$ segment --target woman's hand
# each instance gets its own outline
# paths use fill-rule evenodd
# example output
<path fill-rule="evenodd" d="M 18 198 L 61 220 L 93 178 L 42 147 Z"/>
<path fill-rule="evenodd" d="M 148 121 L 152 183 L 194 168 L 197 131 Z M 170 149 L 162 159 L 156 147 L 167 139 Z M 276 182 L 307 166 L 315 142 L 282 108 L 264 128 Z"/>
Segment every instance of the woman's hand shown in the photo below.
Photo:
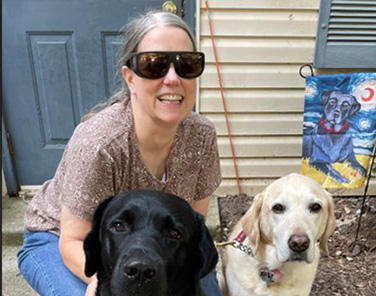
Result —
<path fill-rule="evenodd" d="M 197 212 L 204 216 L 205 220 L 206 218 L 208 213 L 209 203 L 210 205 L 211 196 L 209 196 L 201 200 L 197 201 L 196 201 L 192 204 L 192 208 Z"/>
<path fill-rule="evenodd" d="M 91 279 L 91 280 L 88 284 L 85 294 L 85 296 L 94 296 L 96 295 L 97 283 L 97 281 L 98 283 L 97 278 L 95 274 Z"/>

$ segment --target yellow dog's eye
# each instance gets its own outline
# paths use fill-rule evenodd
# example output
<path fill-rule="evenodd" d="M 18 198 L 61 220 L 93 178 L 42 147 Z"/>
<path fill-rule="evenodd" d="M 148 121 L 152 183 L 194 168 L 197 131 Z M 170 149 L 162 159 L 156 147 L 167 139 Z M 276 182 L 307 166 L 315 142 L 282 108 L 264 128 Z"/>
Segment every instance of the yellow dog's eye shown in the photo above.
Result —
<path fill-rule="evenodd" d="M 313 203 L 315 204 L 310 205 L 310 211 L 314 213 L 318 213 L 322 208 L 323 207 L 319 204 L 317 203 Z"/>
<path fill-rule="evenodd" d="M 276 204 L 272 207 L 272 211 L 277 214 L 282 214 L 285 210 L 285 206 L 284 206 L 281 204 L 278 203 Z"/>

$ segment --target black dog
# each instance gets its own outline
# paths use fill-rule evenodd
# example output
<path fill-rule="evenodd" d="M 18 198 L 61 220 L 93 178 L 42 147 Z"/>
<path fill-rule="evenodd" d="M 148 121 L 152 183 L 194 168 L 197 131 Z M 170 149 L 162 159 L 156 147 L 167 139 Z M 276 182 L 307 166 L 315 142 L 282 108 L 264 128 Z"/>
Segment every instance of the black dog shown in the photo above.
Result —
<path fill-rule="evenodd" d="M 344 94 L 339 91 L 327 91 L 322 93 L 323 116 L 320 120 L 319 125 L 314 129 L 312 134 L 304 136 L 305 138 L 303 150 L 303 157 L 310 157 L 310 166 L 319 170 L 331 177 L 340 184 L 350 182 L 330 165 L 336 162 L 342 163 L 346 161 L 352 168 L 358 170 L 361 175 L 365 176 L 367 172 L 365 168 L 356 160 L 354 152 L 351 133 L 348 132 L 349 126 L 348 119 L 360 109 L 360 105 L 354 96 Z"/>
<path fill-rule="evenodd" d="M 218 257 L 213 241 L 201 215 L 192 210 L 189 204 L 177 196 L 156 191 L 142 190 L 133 190 L 108 199 L 101 203 L 95 212 L 92 221 L 92 228 L 84 242 L 84 248 L 86 257 L 85 274 L 89 277 L 97 272 L 98 284 L 96 295 L 107 296 L 192 296 L 205 295 L 200 287 L 200 279 L 209 273 L 216 265 Z"/>

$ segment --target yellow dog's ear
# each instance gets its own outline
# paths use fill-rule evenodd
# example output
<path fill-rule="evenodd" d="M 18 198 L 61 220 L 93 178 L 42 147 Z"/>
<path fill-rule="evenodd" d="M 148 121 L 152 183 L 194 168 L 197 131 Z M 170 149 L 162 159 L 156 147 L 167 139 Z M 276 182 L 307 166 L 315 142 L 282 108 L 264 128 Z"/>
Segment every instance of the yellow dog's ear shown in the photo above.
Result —
<path fill-rule="evenodd" d="M 322 236 L 320 237 L 319 242 L 319 246 L 321 250 L 324 254 L 328 256 L 329 255 L 328 246 L 328 242 L 330 235 L 332 235 L 336 227 L 336 221 L 334 213 L 334 205 L 332 196 L 328 193 L 327 192 L 328 205 L 327 210 L 328 216 L 326 226 Z"/>
<path fill-rule="evenodd" d="M 259 249 L 260 245 L 261 237 L 260 224 L 261 210 L 263 202 L 264 197 L 264 193 L 260 193 L 254 197 L 252 206 L 250 208 L 242 218 L 242 228 L 244 232 L 248 237 L 250 241 L 255 247 L 253 251 L 254 251 L 255 255 Z"/>

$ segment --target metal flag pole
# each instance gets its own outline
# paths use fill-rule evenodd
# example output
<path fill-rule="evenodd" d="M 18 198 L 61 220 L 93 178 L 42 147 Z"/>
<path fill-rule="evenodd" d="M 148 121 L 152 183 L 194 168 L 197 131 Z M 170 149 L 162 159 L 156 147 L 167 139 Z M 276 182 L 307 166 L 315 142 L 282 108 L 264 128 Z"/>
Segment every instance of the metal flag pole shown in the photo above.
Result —
<path fill-rule="evenodd" d="M 355 239 L 352 247 L 352 251 L 354 250 L 358 237 L 361 225 L 361 222 L 364 211 L 364 207 L 368 189 L 370 180 L 371 179 L 372 171 L 375 159 L 376 153 L 376 145 L 375 145 L 372 157 L 371 162 L 368 173 L 364 191 L 363 198 L 362 202 L 360 215 L 358 221 L 358 222 Z"/>

